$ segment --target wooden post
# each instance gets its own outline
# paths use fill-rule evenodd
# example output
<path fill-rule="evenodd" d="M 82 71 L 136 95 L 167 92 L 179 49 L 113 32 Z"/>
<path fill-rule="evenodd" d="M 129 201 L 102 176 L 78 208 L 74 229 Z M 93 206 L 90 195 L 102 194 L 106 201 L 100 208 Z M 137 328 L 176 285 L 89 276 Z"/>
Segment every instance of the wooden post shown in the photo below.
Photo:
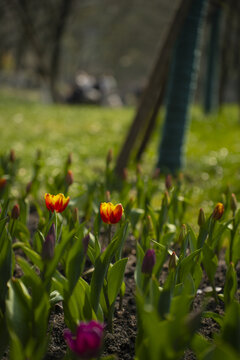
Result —
<path fill-rule="evenodd" d="M 125 167 L 127 166 L 131 152 L 135 144 L 140 132 L 144 129 L 144 124 L 146 127 L 146 123 L 150 118 L 150 116 L 154 109 L 158 100 L 165 74 L 168 69 L 169 60 L 177 37 L 191 4 L 195 0 L 182 0 L 180 5 L 175 15 L 164 42 L 160 50 L 160 52 L 156 62 L 150 75 L 149 80 L 145 89 L 130 129 L 117 159 L 115 170 L 116 174 L 121 176 Z"/>

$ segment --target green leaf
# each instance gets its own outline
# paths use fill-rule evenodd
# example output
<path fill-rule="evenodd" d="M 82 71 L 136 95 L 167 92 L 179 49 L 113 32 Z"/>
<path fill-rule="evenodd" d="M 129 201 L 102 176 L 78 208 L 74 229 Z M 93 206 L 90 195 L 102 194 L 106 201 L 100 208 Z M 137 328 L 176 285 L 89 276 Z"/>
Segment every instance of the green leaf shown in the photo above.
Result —
<path fill-rule="evenodd" d="M 203 265 L 208 277 L 212 284 L 214 283 L 214 279 L 218 263 L 218 260 L 216 255 L 211 247 L 206 243 L 205 243 L 203 247 L 203 255 L 202 259 Z"/>
<path fill-rule="evenodd" d="M 206 240 L 209 233 L 209 228 L 211 220 L 211 217 L 209 217 L 206 221 L 203 226 L 200 227 L 199 234 L 197 240 L 197 249 L 202 248 Z"/>
<path fill-rule="evenodd" d="M 160 294 L 158 306 L 158 310 L 159 316 L 163 319 L 165 319 L 167 314 L 168 314 L 170 309 L 171 299 L 172 295 L 171 294 L 171 290 L 169 289 L 163 289 Z"/>
<path fill-rule="evenodd" d="M 125 228 L 129 225 L 126 222 L 125 226 L 116 233 L 111 243 L 107 247 L 105 251 L 98 257 L 95 263 L 95 267 L 91 281 L 90 285 L 91 289 L 91 303 L 93 308 L 96 314 L 98 308 L 101 290 L 102 289 L 105 276 L 106 276 L 109 265 L 115 254 L 121 248 L 125 232 L 126 234 Z"/>
<path fill-rule="evenodd" d="M 5 235 L 4 236 L 3 231 L 5 228 L 6 224 L 8 220 L 8 217 L 6 217 L 0 220 L 0 252 L 3 245 L 4 245 Z"/>
<path fill-rule="evenodd" d="M 223 324 L 223 316 L 222 316 L 219 314 L 214 312 L 208 311 L 206 311 L 202 313 L 202 316 L 205 318 L 211 318 L 217 322 L 220 326 L 221 328 Z"/>
<path fill-rule="evenodd" d="M 138 208 L 133 208 L 135 209 L 131 209 L 131 211 L 129 215 L 129 218 L 132 228 L 135 229 L 136 225 L 140 219 L 144 214 L 144 209 Z"/>
<path fill-rule="evenodd" d="M 183 260 L 179 259 L 178 268 L 179 266 L 179 273 L 178 271 L 179 277 L 179 282 L 184 282 L 185 277 L 188 276 L 189 273 L 193 274 L 195 265 L 197 264 L 196 257 L 200 254 L 201 250 L 202 249 L 198 249 L 193 252 L 188 256 L 182 259 Z"/>
<path fill-rule="evenodd" d="M 0 252 L 0 308 L 4 313 L 5 305 L 5 300 L 7 292 L 7 282 L 8 282 L 12 275 L 12 244 L 10 239 L 5 229 L 2 236 L 4 240 L 4 242 Z"/>
<path fill-rule="evenodd" d="M 240 305 L 237 301 L 233 301 L 228 307 L 226 312 L 224 318 L 221 334 L 220 339 L 221 337 L 221 341 L 223 341 L 234 349 L 239 355 L 240 357 Z"/>
<path fill-rule="evenodd" d="M 85 256 L 84 253 L 83 244 L 82 240 L 84 235 L 84 226 L 82 223 L 82 225 L 78 232 L 78 236 L 75 236 L 71 247 L 68 252 L 66 263 L 66 275 L 69 281 L 69 292 L 71 293 L 73 290 L 81 274 L 83 269 Z"/>
<path fill-rule="evenodd" d="M 187 236 L 191 252 L 194 252 L 197 248 L 197 239 L 194 232 L 193 231 L 190 225 L 187 225 L 187 231 L 188 229 Z"/>
<path fill-rule="evenodd" d="M 228 267 L 226 276 L 225 280 L 224 293 L 224 302 L 226 308 L 234 299 L 236 294 L 237 288 L 237 276 L 236 271 L 234 267 L 233 263 L 230 263 Z"/>
<path fill-rule="evenodd" d="M 16 248 L 21 248 L 25 254 L 30 260 L 34 264 L 42 271 L 43 269 L 43 262 L 41 256 L 32 249 L 31 250 L 30 246 L 20 242 L 18 242 L 13 245 L 14 250 Z"/>
<path fill-rule="evenodd" d="M 11 339 L 14 333 L 24 348 L 27 345 L 29 338 L 30 333 L 31 335 L 31 330 L 30 326 L 32 314 L 31 309 L 31 298 L 25 286 L 20 279 L 12 279 L 9 283 L 9 288 L 8 297 L 6 302 L 6 306 L 7 322 Z"/>
<path fill-rule="evenodd" d="M 49 302 L 50 300 L 50 306 L 52 307 L 58 303 L 59 302 L 63 301 L 64 299 L 62 295 L 57 291 L 55 291 L 57 290 L 53 291 L 50 293 L 50 297 Z"/>
<path fill-rule="evenodd" d="M 90 297 L 90 288 L 87 282 L 80 278 L 77 283 L 70 297 L 68 296 L 68 292 L 64 294 L 64 303 L 63 301 L 64 309 L 64 314 L 66 325 L 73 331 L 75 330 L 76 326 L 80 321 L 84 321 L 94 319 L 96 319 L 96 316 L 91 306 Z"/>
<path fill-rule="evenodd" d="M 124 275 L 125 268 L 128 260 L 128 258 L 118 260 L 116 263 L 114 263 L 112 267 L 109 267 L 108 276 L 107 274 L 108 288 L 108 297 L 110 306 L 114 303 L 117 296 L 120 290 Z"/>
<path fill-rule="evenodd" d="M 6 318 L 2 312 L 0 310 L 0 357 L 1 359 L 8 345 L 9 341 L 9 335 L 6 322 Z"/>
<path fill-rule="evenodd" d="M 44 275 L 45 283 L 46 284 L 49 282 L 56 269 L 61 258 L 65 250 L 68 245 L 70 240 L 72 239 L 75 234 L 75 229 L 74 229 L 64 236 L 63 237 L 61 241 L 56 245 L 53 258 L 47 265 L 46 271 Z"/>

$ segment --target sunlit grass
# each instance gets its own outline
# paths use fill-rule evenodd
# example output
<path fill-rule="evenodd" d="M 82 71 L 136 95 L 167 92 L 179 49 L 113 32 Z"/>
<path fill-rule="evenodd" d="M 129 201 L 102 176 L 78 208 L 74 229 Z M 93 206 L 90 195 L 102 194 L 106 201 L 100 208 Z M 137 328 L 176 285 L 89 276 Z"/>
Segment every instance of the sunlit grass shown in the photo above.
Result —
<path fill-rule="evenodd" d="M 115 157 L 121 146 L 134 115 L 134 108 L 128 108 L 115 109 L 95 107 L 42 104 L 33 97 L 26 98 L 20 93 L 12 95 L 4 91 L 0 91 L 0 126 L 1 136 L 0 149 L 1 153 L 14 149 L 21 162 L 20 181 L 26 183 L 31 175 L 31 168 L 37 148 L 42 151 L 44 162 L 44 173 L 55 175 L 61 170 L 63 161 L 69 153 L 73 153 L 73 163 L 72 168 L 77 182 L 82 184 L 94 178 L 102 176 L 107 152 L 112 147 Z M 221 195 L 228 187 L 238 195 L 240 194 L 240 144 L 239 140 L 240 130 L 239 116 L 237 106 L 230 105 L 225 107 L 221 113 L 205 116 L 199 107 L 194 107 L 191 113 L 191 121 L 187 138 L 185 175 L 186 181 L 185 186 L 191 195 L 189 214 L 195 218 L 200 206 L 204 207 L 207 211 L 213 206 L 214 202 L 221 200 Z M 160 120 L 153 137 L 143 158 L 143 172 L 151 176 L 157 159 L 157 152 L 160 134 L 161 122 Z"/>

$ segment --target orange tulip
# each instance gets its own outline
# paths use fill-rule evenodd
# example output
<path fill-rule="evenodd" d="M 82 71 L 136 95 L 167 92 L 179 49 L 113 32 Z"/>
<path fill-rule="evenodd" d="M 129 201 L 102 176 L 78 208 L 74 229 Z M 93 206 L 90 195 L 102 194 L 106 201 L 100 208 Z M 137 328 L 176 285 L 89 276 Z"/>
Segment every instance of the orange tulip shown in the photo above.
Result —
<path fill-rule="evenodd" d="M 60 213 L 64 211 L 68 204 L 70 199 L 69 197 L 65 198 L 65 197 L 62 193 L 56 194 L 58 195 L 53 195 L 46 193 L 44 197 L 47 209 L 51 211 L 52 212 L 57 211 L 55 212 Z"/>
<path fill-rule="evenodd" d="M 223 204 L 219 202 L 219 204 L 218 202 L 212 214 L 213 219 L 218 220 L 221 218 L 224 212 L 224 206 Z"/>
<path fill-rule="evenodd" d="M 102 221 L 108 224 L 113 224 L 118 223 L 121 219 L 123 212 L 123 208 L 121 204 L 114 205 L 110 202 L 104 202 L 100 204 L 100 214 Z"/>

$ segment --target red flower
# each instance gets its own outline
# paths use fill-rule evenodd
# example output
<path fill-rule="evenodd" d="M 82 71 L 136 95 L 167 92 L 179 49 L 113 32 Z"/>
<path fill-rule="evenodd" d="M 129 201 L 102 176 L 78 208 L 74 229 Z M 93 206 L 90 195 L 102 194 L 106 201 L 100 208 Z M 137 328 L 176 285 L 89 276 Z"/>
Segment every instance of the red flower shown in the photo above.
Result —
<path fill-rule="evenodd" d="M 70 199 L 68 196 L 66 199 L 64 195 L 60 193 L 56 195 L 53 195 L 46 193 L 45 196 L 44 196 L 47 209 L 51 211 L 52 212 L 57 211 L 55 212 L 60 213 L 64 211 L 68 204 Z"/>
<path fill-rule="evenodd" d="M 102 221 L 108 224 L 113 224 L 118 223 L 121 219 L 123 213 L 123 209 L 122 204 L 113 205 L 111 202 L 104 202 L 100 204 L 100 214 Z"/>
<path fill-rule="evenodd" d="M 64 331 L 64 337 L 70 349 L 82 359 L 91 359 L 96 357 L 99 355 L 102 345 L 104 325 L 96 321 L 91 321 L 88 323 L 83 322 L 78 325 L 76 335 L 73 335 L 68 329 Z"/>

